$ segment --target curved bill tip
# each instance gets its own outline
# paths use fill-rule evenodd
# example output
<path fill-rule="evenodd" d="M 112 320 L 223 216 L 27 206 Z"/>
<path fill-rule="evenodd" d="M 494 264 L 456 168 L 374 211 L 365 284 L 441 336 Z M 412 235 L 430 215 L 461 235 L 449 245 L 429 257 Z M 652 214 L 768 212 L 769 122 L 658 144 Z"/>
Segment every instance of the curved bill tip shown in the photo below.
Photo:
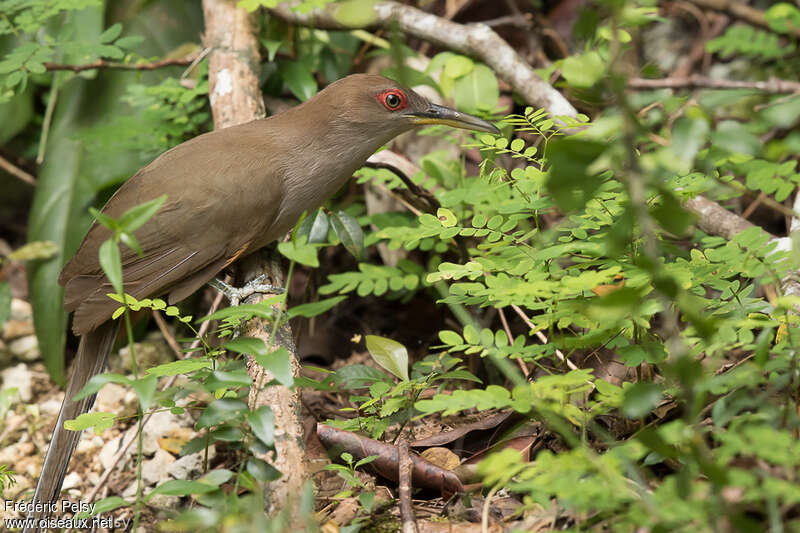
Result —
<path fill-rule="evenodd" d="M 435 104 L 430 104 L 427 110 L 419 112 L 412 112 L 408 115 L 415 124 L 426 125 L 440 124 L 462 129 L 485 132 L 495 134 L 501 134 L 500 130 L 493 124 L 475 116 L 446 107 Z"/>

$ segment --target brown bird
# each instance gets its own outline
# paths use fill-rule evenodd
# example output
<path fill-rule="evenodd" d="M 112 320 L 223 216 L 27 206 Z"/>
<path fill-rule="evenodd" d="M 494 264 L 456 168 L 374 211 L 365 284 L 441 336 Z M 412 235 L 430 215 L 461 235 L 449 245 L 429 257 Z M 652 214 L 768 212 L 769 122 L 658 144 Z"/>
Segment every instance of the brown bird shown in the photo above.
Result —
<path fill-rule="evenodd" d="M 498 134 L 500 130 L 485 120 L 431 103 L 415 92 L 387 78 L 371 75 L 351 75 L 334 83 L 303 104 L 275 116 L 204 134 L 172 148 L 136 173 L 108 201 L 101 212 L 115 219 L 132 207 L 166 194 L 167 200 L 154 216 L 134 233 L 144 253 L 139 255 L 127 247 L 121 251 L 125 291 L 138 299 L 168 294 L 171 304 L 186 298 L 234 261 L 274 241 L 291 229 L 303 212 L 317 208 L 333 195 L 380 146 L 418 125 L 438 124 Z M 110 230 L 94 222 L 74 257 L 64 266 L 58 282 L 65 287 L 65 308 L 74 312 L 73 331 L 81 337 L 70 380 L 34 496 L 35 505 L 55 502 L 80 433 L 63 429 L 64 422 L 89 410 L 94 399 L 71 400 L 90 378 L 102 370 L 116 338 L 117 322 L 110 319 L 118 304 L 105 295 L 113 290 L 98 261 L 99 246 L 111 236 Z M 28 518 L 46 517 L 47 512 L 33 512 Z"/>

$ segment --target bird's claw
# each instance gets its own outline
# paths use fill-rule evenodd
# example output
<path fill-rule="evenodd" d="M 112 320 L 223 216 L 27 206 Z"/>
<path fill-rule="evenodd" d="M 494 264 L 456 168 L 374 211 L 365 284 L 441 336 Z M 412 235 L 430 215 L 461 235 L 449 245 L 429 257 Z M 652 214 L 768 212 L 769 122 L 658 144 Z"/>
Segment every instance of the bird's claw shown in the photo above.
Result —
<path fill-rule="evenodd" d="M 266 276 L 262 274 L 241 287 L 234 287 L 216 278 L 212 279 L 208 284 L 223 294 L 230 302 L 230 306 L 238 306 L 242 300 L 254 294 L 281 294 L 285 292 L 284 288 L 271 285 L 263 282 Z"/>

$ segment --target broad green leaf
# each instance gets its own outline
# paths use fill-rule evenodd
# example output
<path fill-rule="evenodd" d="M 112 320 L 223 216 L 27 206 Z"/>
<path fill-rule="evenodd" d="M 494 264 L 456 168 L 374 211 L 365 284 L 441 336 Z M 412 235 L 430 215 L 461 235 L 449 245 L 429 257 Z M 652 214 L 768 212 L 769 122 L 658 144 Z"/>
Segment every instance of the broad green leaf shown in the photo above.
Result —
<path fill-rule="evenodd" d="M 282 476 L 281 472 L 268 463 L 260 459 L 254 457 L 250 457 L 247 462 L 246 469 L 255 479 L 263 483 L 277 480 Z"/>
<path fill-rule="evenodd" d="M 322 208 L 315 211 L 304 218 L 298 227 L 296 237 L 305 236 L 308 243 L 313 244 L 326 242 L 329 228 L 329 221 L 327 216 Z"/>
<path fill-rule="evenodd" d="M 266 348 L 265 343 L 262 339 L 251 337 L 238 337 L 223 344 L 223 348 L 238 353 L 249 355 L 253 355 L 266 354 Z"/>
<path fill-rule="evenodd" d="M 364 255 L 364 235 L 361 227 L 355 218 L 343 211 L 339 211 L 335 213 L 331 213 L 330 220 L 331 225 L 335 233 L 340 240 L 347 251 L 351 253 L 356 259 L 361 260 Z"/>
<path fill-rule="evenodd" d="M 497 80 L 493 71 L 483 64 L 475 64 L 474 68 L 466 75 L 455 80 L 453 87 L 453 97 L 457 108 L 469 112 L 475 112 L 481 110 L 493 110 L 497 105 L 499 97 L 499 89 Z"/>
<path fill-rule="evenodd" d="M 144 37 L 137 35 L 132 35 L 117 39 L 114 44 L 118 47 L 123 49 L 130 50 L 135 49 L 145 41 Z"/>
<path fill-rule="evenodd" d="M 475 68 L 475 64 L 473 60 L 465 56 L 458 55 L 454 55 L 447 60 L 444 67 L 444 74 L 454 79 L 467 75 Z"/>
<path fill-rule="evenodd" d="M 0 123 L 4 125 L 0 130 L 0 145 L 4 145 L 10 140 L 23 130 L 33 117 L 33 91 L 29 85 L 25 90 L 16 90 L 14 96 L 8 101 L 0 104 Z"/>
<path fill-rule="evenodd" d="M 546 185 L 555 200 L 564 211 L 569 211 L 582 208 L 603 182 L 593 172 L 591 165 L 603 152 L 606 148 L 606 143 L 572 138 L 563 138 L 550 141 L 548 149 L 548 155 L 550 159 L 550 168 Z"/>
<path fill-rule="evenodd" d="M 123 231 L 132 232 L 139 228 L 157 212 L 167 199 L 166 194 L 159 197 L 130 208 L 121 215 L 118 220 L 120 226 Z"/>
<path fill-rule="evenodd" d="M 279 50 L 285 43 L 283 40 L 274 40 L 262 39 L 261 43 L 267 51 L 267 61 L 272 62 L 274 61 L 275 56 Z"/>
<path fill-rule="evenodd" d="M 71 431 L 80 431 L 91 428 L 94 428 L 95 433 L 98 435 L 107 429 L 111 428 L 116 417 L 115 413 L 101 412 L 93 412 L 91 413 L 83 413 L 73 420 L 68 420 L 64 422 L 64 428 Z"/>
<path fill-rule="evenodd" d="M 378 364 L 399 378 L 405 381 L 409 381 L 408 366 L 408 354 L 405 346 L 391 339 L 373 335 L 367 335 L 365 338 L 367 348 L 370 354 Z"/>
<path fill-rule="evenodd" d="M 303 304 L 290 308 L 287 312 L 288 318 L 293 318 L 297 316 L 301 316 L 309 318 L 325 313 L 339 303 L 343 301 L 348 297 L 345 296 L 339 296 L 330 298 L 314 302 Z"/>
<path fill-rule="evenodd" d="M 285 61 L 280 63 L 280 68 L 283 79 L 289 89 L 299 100 L 303 101 L 307 100 L 316 94 L 317 90 L 317 83 L 307 65 L 301 61 Z"/>
<path fill-rule="evenodd" d="M 349 389 L 356 389 L 368 387 L 376 381 L 386 381 L 391 379 L 387 375 L 378 369 L 370 366 L 358 364 L 356 365 L 350 365 L 339 368 L 334 375 L 336 381 L 342 388 Z"/>
<path fill-rule="evenodd" d="M 292 371 L 290 356 L 286 348 L 281 347 L 269 353 L 256 354 L 254 358 L 258 364 L 271 373 L 274 378 L 281 384 L 288 387 L 294 386 L 294 377 Z"/>
<path fill-rule="evenodd" d="M 72 400 L 76 401 L 96 393 L 107 383 L 113 383 L 125 385 L 130 385 L 131 379 L 124 375 L 113 373 L 104 373 L 93 376 L 75 396 Z"/>
<path fill-rule="evenodd" d="M 184 480 L 169 480 L 159 485 L 148 494 L 145 498 L 146 502 L 153 498 L 156 494 L 160 494 L 176 496 L 185 496 L 193 494 L 202 494 L 212 492 L 219 488 L 209 484 L 196 481 Z"/>
<path fill-rule="evenodd" d="M 75 515 L 75 519 L 82 519 L 107 513 L 119 508 L 131 505 L 131 504 L 123 498 L 118 496 L 113 496 L 111 497 L 105 498 L 94 503 L 92 512 L 88 511 L 81 512 Z"/>
<path fill-rule="evenodd" d="M 136 393 L 139 400 L 140 406 L 142 411 L 147 411 L 152 406 L 157 388 L 158 382 L 157 376 L 151 374 L 137 379 L 132 379 L 129 383 Z"/>
<path fill-rule="evenodd" d="M 147 369 L 147 373 L 153 376 L 175 376 L 179 374 L 189 374 L 205 368 L 211 368 L 212 362 L 208 359 L 182 359 L 179 361 L 174 361 L 153 367 Z"/>
<path fill-rule="evenodd" d="M 561 67 L 561 73 L 569 84 L 575 87 L 584 88 L 591 87 L 601 79 L 605 72 L 605 65 L 599 53 L 594 51 L 591 51 L 581 55 L 572 55 L 563 60 Z"/>
<path fill-rule="evenodd" d="M 247 421 L 254 434 L 258 437 L 265 446 L 272 446 L 274 443 L 274 415 L 269 406 L 264 405 L 255 410 L 248 413 L 247 417 Z"/>
<path fill-rule="evenodd" d="M 199 429 L 206 428 L 228 422 L 233 422 L 239 419 L 242 413 L 247 411 L 247 405 L 240 400 L 228 398 L 224 398 L 216 400 L 209 404 L 205 411 L 200 415 L 195 426 Z"/>
<path fill-rule="evenodd" d="M 294 241 L 282 242 L 278 244 L 278 251 L 287 258 L 301 264 L 315 268 L 319 266 L 319 261 L 317 255 L 317 250 L 316 246 L 306 243 L 306 236 L 299 236 Z"/>
<path fill-rule="evenodd" d="M 206 388 L 215 390 L 240 387 L 249 387 L 252 381 L 245 368 L 239 368 L 241 369 L 223 371 L 219 370 L 214 371 L 205 381 Z"/>
<path fill-rule="evenodd" d="M 123 287 L 121 257 L 118 246 L 113 240 L 106 240 L 101 245 L 99 251 L 99 262 L 104 272 L 114 288 L 119 293 L 123 293 Z"/>
<path fill-rule="evenodd" d="M 271 306 L 285 301 L 285 294 L 280 294 L 271 296 L 256 304 L 243 304 L 238 306 L 225 308 L 198 320 L 201 322 L 212 320 L 218 320 L 233 317 L 247 318 L 255 316 L 265 318 L 271 318 L 274 314 L 273 310 Z"/>
<path fill-rule="evenodd" d="M 344 0 L 336 4 L 334 15 L 335 20 L 345 27 L 350 27 L 361 28 L 369 26 L 376 20 L 376 15 L 374 10 L 375 0 Z"/>
<path fill-rule="evenodd" d="M 662 396 L 661 389 L 656 384 L 650 383 L 637 383 L 625 389 L 622 410 L 623 415 L 629 418 L 642 418 L 652 411 L 656 407 Z"/>
<path fill-rule="evenodd" d="M 682 160 L 688 164 L 692 163 L 698 151 L 706 141 L 709 128 L 707 121 L 701 118 L 691 119 L 687 117 L 681 117 L 675 121 L 672 130 L 672 151 Z"/>
<path fill-rule="evenodd" d="M 118 37 L 119 37 L 122 31 L 122 24 L 118 23 L 115 23 L 107 29 L 100 35 L 98 39 L 100 43 L 106 44 L 112 42 Z"/>
<path fill-rule="evenodd" d="M 0 284 L 0 330 L 2 330 L 4 323 L 9 319 L 11 312 L 11 305 L 12 297 L 9 282 L 3 281 Z"/>

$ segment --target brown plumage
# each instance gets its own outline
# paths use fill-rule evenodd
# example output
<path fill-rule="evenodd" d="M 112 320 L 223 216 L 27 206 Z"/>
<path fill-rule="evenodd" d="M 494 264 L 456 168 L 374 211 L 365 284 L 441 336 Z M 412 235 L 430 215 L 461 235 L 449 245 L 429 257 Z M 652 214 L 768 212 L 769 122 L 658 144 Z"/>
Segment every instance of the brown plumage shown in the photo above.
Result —
<path fill-rule="evenodd" d="M 167 294 L 171 303 L 187 297 L 233 261 L 285 235 L 302 213 L 319 207 L 342 186 L 377 148 L 418 124 L 444 124 L 481 131 L 499 132 L 491 123 L 430 103 L 414 92 L 380 76 L 353 75 L 333 83 L 310 100 L 279 115 L 201 135 L 171 149 L 140 170 L 119 188 L 101 211 L 116 219 L 129 208 L 166 194 L 167 201 L 150 220 L 134 233 L 145 254 L 141 257 L 126 247 L 121 251 L 125 291 L 138 299 Z M 94 375 L 101 371 L 112 345 L 116 327 L 108 321 L 118 304 L 105 295 L 113 290 L 98 264 L 99 246 L 110 237 L 110 231 L 95 222 L 74 257 L 65 266 L 58 281 L 65 287 L 65 308 L 74 313 L 72 328 L 82 338 L 67 392 L 33 500 L 48 503 L 56 498 L 79 433 L 64 431 L 62 422 L 90 409 L 91 399 L 72 403 L 71 398 Z"/>

